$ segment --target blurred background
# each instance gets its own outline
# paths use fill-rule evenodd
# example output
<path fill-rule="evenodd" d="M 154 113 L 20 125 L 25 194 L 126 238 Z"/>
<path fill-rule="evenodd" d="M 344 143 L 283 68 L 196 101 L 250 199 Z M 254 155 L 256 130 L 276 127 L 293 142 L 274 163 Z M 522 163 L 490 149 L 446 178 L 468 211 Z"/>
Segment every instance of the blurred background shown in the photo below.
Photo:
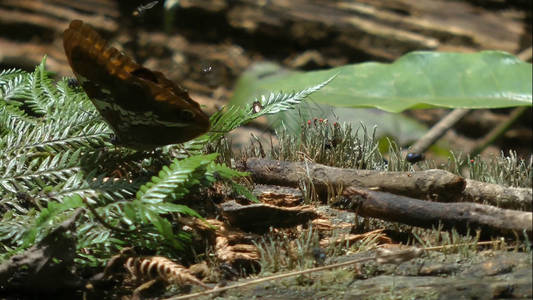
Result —
<path fill-rule="evenodd" d="M 160 71 L 189 91 L 193 99 L 201 103 L 209 114 L 229 102 L 238 77 L 255 64 L 268 61 L 281 68 L 304 70 L 315 70 L 368 61 L 391 62 L 409 51 L 420 50 L 474 52 L 487 49 L 507 51 L 531 62 L 532 28 L 532 0 L 467 0 L 461 1 L 439 0 L 361 0 L 357 1 L 311 0 L 185 0 L 176 1 L 54 0 L 0 0 L 0 69 L 17 68 L 31 71 L 47 54 L 47 68 L 59 77 L 72 75 L 62 47 L 62 34 L 72 19 L 80 19 L 90 24 L 116 47 L 124 51 L 147 68 Z M 369 127 L 375 124 L 381 127 L 380 135 L 391 137 L 405 148 L 449 111 L 445 109 L 404 111 L 403 117 L 410 118 L 405 125 L 399 125 L 397 118 L 389 124 L 382 112 L 363 110 Z M 465 118 L 445 136 L 446 146 L 452 149 L 467 149 L 491 129 L 508 118 L 511 109 L 476 110 Z M 531 112 L 523 115 L 485 155 L 515 148 L 521 157 L 531 155 Z M 233 139 L 238 148 L 250 139 L 250 131 L 264 137 L 271 133 L 265 120 L 252 123 L 250 127 L 240 130 Z M 350 113 L 356 121 L 362 118 L 355 111 Z M 320 111 L 314 112 L 317 118 L 322 118 Z"/>

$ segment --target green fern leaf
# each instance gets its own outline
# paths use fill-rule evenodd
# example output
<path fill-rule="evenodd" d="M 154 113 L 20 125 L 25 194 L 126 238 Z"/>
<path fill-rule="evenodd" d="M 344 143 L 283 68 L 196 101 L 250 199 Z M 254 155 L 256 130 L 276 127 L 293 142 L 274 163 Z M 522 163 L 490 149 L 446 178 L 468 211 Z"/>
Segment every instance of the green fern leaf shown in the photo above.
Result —
<path fill-rule="evenodd" d="M 316 85 L 297 92 L 288 93 L 272 93 L 267 97 L 263 96 L 258 100 L 262 107 L 259 112 L 255 112 L 252 108 L 252 104 L 247 104 L 244 108 L 240 106 L 227 106 L 213 114 L 210 118 L 211 126 L 210 132 L 184 144 L 182 147 L 188 151 L 197 151 L 202 148 L 205 144 L 219 140 L 224 134 L 232 130 L 249 122 L 254 119 L 267 114 L 273 114 L 292 109 L 303 101 L 311 94 L 321 89 L 333 80 L 336 76 L 336 74 L 323 82 Z"/>
<path fill-rule="evenodd" d="M 172 164 L 168 167 L 164 167 L 159 173 L 157 177 L 152 177 L 152 181 L 142 186 L 137 194 L 137 198 L 143 202 L 152 203 L 159 203 L 172 194 L 179 185 L 186 182 L 194 171 L 200 167 L 208 164 L 216 158 L 218 154 L 214 153 L 214 154 L 195 156 L 181 160 L 174 160 Z"/>
<path fill-rule="evenodd" d="M 45 115 L 49 110 L 53 103 L 53 100 L 57 100 L 56 93 L 52 84 L 45 69 L 46 55 L 41 62 L 39 66 L 37 66 L 35 70 L 29 77 L 29 96 L 25 101 L 34 114 L 41 115 Z M 54 98 L 49 98 L 51 96 Z"/>
<path fill-rule="evenodd" d="M 65 198 L 62 203 L 53 202 L 49 202 L 47 208 L 42 209 L 42 210 L 32 226 L 25 232 L 22 247 L 27 247 L 46 235 L 46 233 L 53 229 L 55 225 L 67 219 L 74 211 L 72 210 L 83 206 L 83 202 L 80 196 L 72 196 L 74 197 Z M 53 218 L 60 217 L 60 220 L 54 222 Z"/>

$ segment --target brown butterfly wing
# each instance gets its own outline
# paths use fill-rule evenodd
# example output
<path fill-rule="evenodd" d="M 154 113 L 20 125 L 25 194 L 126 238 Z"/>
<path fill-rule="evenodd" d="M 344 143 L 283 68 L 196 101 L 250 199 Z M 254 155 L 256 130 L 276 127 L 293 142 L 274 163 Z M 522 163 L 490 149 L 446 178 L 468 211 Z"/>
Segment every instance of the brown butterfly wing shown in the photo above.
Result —
<path fill-rule="evenodd" d="M 66 55 L 75 75 L 93 103 L 106 121 L 112 128 L 117 136 L 120 144 L 139 149 L 146 149 L 168 144 L 183 142 L 192 139 L 209 130 L 209 118 L 203 112 L 198 104 L 190 98 L 187 92 L 169 80 L 160 72 L 155 72 L 143 67 L 124 54 L 113 47 L 108 47 L 106 41 L 91 27 L 78 20 L 74 20 L 64 33 L 63 40 Z"/>

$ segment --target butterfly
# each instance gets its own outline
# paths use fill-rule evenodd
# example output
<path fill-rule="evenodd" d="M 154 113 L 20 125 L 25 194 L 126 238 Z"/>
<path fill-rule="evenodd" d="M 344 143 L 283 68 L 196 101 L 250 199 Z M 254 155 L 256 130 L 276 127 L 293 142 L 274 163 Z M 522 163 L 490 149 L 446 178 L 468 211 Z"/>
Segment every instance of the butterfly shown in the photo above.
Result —
<path fill-rule="evenodd" d="M 66 55 L 73 72 L 79 83 L 103 118 L 110 126 L 116 136 L 116 144 L 139 150 L 149 150 L 160 146 L 188 141 L 208 131 L 210 127 L 209 117 L 202 111 L 198 103 L 191 99 L 186 91 L 165 77 L 161 72 L 153 71 L 138 64 L 130 57 L 113 47 L 108 47 L 106 41 L 90 26 L 79 20 L 73 20 L 65 31 L 63 37 L 63 42 Z"/>

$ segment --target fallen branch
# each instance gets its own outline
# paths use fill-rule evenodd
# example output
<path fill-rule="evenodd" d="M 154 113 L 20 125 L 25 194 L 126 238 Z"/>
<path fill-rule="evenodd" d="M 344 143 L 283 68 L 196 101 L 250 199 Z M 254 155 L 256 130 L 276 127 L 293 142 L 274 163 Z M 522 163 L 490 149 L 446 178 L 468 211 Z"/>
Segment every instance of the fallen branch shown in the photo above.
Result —
<path fill-rule="evenodd" d="M 378 171 L 336 168 L 308 162 L 290 162 L 251 158 L 246 161 L 246 170 L 251 172 L 253 178 L 256 183 L 273 184 L 288 186 L 297 186 L 301 180 L 307 178 L 312 181 L 318 193 L 323 195 L 327 193 L 328 186 L 351 186 L 371 189 L 419 199 L 430 199 L 445 202 L 453 202 L 466 201 L 481 203 L 486 203 L 496 206 L 506 208 L 532 210 L 532 190 L 528 188 L 516 188 L 466 179 L 443 170 L 433 170 L 410 172 L 384 172 Z"/>
<path fill-rule="evenodd" d="M 466 186 L 462 194 L 461 201 L 468 202 L 473 202 L 480 203 L 485 202 L 491 205 L 503 208 L 531 211 L 532 207 L 532 188 L 520 188 L 508 187 L 496 184 L 488 183 L 467 179 L 466 180 Z"/>
<path fill-rule="evenodd" d="M 307 178 L 312 181 L 318 193 L 325 194 L 329 185 L 338 186 L 354 186 L 368 188 L 376 188 L 383 191 L 415 198 L 428 199 L 436 199 L 440 201 L 450 201 L 458 198 L 466 184 L 464 178 L 443 170 L 432 170 L 412 172 L 392 172 L 336 168 L 314 163 L 302 162 L 290 162 L 251 158 L 246 161 L 246 170 L 250 172 L 255 182 L 265 184 L 274 184 L 286 186 L 297 186 L 301 180 Z"/>
<path fill-rule="evenodd" d="M 436 124 L 421 138 L 414 144 L 410 147 L 408 152 L 417 153 L 423 153 L 427 151 L 431 145 L 435 143 L 450 129 L 455 125 L 469 113 L 471 112 L 471 110 L 458 108 L 453 110 Z"/>
<path fill-rule="evenodd" d="M 473 203 L 446 203 L 430 202 L 381 192 L 377 192 L 353 187 L 348 187 L 343 194 L 349 202 L 343 202 L 344 207 L 354 211 L 361 216 L 378 218 L 383 220 L 403 223 L 409 225 L 427 228 L 436 228 L 440 225 L 445 229 L 455 228 L 458 232 L 463 233 L 477 229 L 482 229 L 482 234 L 489 234 L 495 232 L 502 234 L 519 233 L 524 231 L 531 237 L 533 222 L 532 212 L 526 212 L 502 209 L 491 206 Z"/>

